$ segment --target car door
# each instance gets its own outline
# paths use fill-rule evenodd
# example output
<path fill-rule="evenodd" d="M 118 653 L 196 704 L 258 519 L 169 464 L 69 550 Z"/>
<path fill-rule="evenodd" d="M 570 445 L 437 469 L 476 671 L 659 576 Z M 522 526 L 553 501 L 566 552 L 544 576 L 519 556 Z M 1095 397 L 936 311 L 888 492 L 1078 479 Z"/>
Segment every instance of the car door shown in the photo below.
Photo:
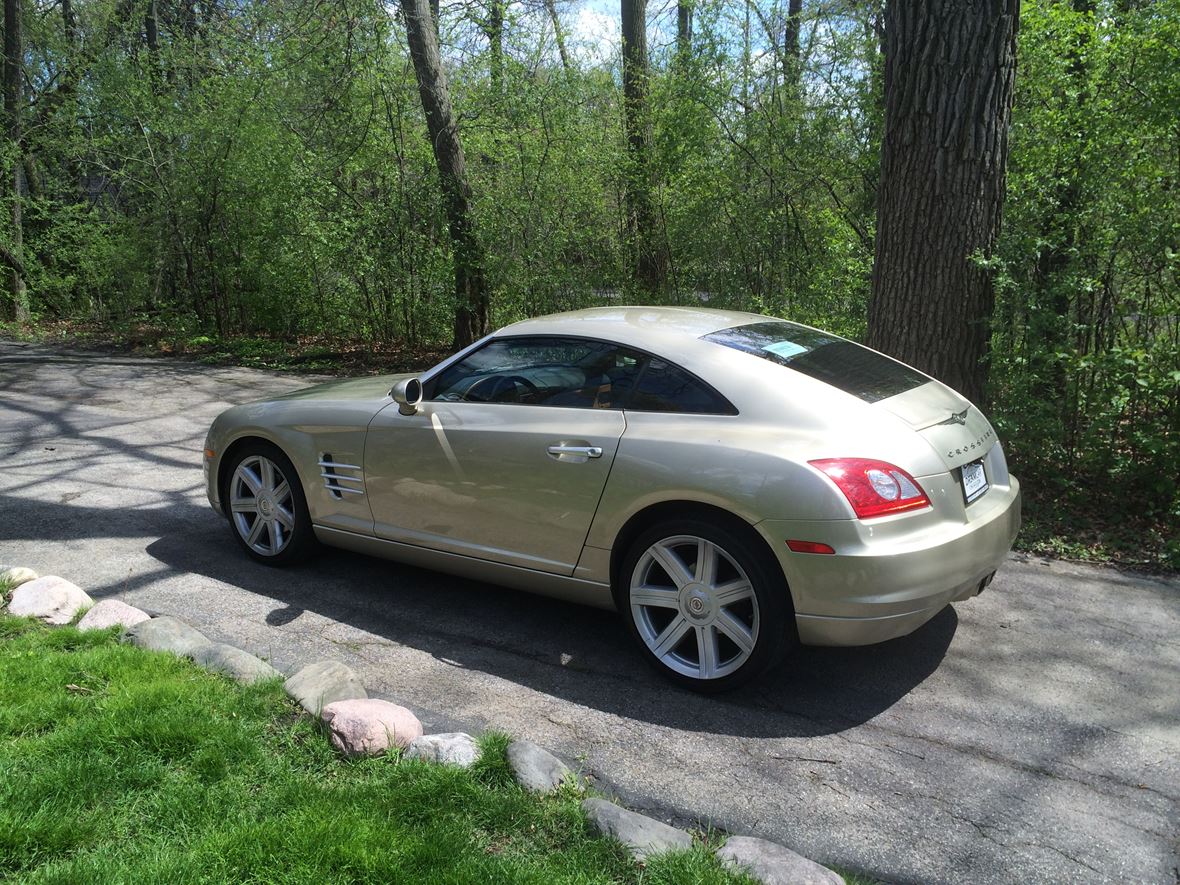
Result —
<path fill-rule="evenodd" d="M 626 377 L 638 370 L 636 360 L 604 342 L 532 337 L 521 339 L 497 339 L 425 382 L 426 395 L 415 414 L 405 415 L 394 404 L 381 411 L 370 424 L 365 449 L 365 476 L 377 537 L 553 573 L 573 574 L 625 427 L 623 412 L 612 404 L 612 389 L 622 390 Z"/>

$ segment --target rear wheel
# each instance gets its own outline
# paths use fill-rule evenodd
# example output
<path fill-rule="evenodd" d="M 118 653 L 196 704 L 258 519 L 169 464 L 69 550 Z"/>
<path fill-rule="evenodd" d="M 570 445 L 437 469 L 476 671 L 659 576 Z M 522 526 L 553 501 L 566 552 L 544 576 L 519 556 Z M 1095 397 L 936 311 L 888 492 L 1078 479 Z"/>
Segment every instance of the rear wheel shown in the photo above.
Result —
<path fill-rule="evenodd" d="M 734 688 L 765 671 L 781 657 L 793 636 L 788 619 L 794 614 L 785 581 L 777 564 L 757 540 L 736 527 L 695 519 L 663 521 L 640 535 L 631 547 L 619 575 L 618 602 L 628 626 L 648 661 L 667 677 L 692 690 L 709 692 Z"/>
<path fill-rule="evenodd" d="M 226 486 L 223 504 L 236 539 L 253 559 L 271 565 L 287 565 L 303 559 L 316 545 L 304 494 L 297 473 L 288 458 L 275 446 L 259 441 L 245 446 L 236 452 Z"/>

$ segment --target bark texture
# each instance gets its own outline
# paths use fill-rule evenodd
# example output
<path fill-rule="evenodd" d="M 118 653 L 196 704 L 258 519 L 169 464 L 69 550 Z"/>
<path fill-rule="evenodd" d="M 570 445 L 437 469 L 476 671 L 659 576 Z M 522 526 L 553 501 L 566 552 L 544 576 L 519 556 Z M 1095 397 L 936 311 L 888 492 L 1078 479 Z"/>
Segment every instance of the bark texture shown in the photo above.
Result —
<path fill-rule="evenodd" d="M 407 38 L 417 78 L 419 93 L 440 178 L 453 254 L 455 299 L 454 347 L 463 347 L 487 333 L 489 319 L 489 298 L 484 267 L 485 257 L 475 231 L 470 189 L 465 158 L 449 93 L 447 78 L 441 63 L 437 35 L 429 0 L 400 0 L 407 30 Z"/>
<path fill-rule="evenodd" d="M 653 203 L 648 137 L 648 90 L 649 72 L 646 38 L 646 0 L 621 0 L 621 9 L 624 104 L 629 163 L 627 182 L 628 224 L 633 239 L 636 263 L 635 272 L 638 284 L 650 293 L 662 292 L 665 286 L 667 264 L 656 230 L 656 215 Z"/>
<path fill-rule="evenodd" d="M 23 230 L 22 205 L 24 168 L 21 156 L 21 146 L 23 138 L 21 113 L 23 100 L 22 78 L 23 68 L 23 45 L 20 0 L 4 0 L 4 40 L 3 93 L 7 135 L 14 155 L 5 173 L 5 181 L 11 207 L 10 249 L 4 249 L 4 259 L 8 267 L 8 289 L 11 302 L 11 315 L 18 323 L 28 319 L 28 302 L 23 275 Z"/>
<path fill-rule="evenodd" d="M 885 10 L 885 113 L 875 258 L 869 320 L 869 344 L 935 376 L 977 402 L 982 402 L 987 376 L 986 360 L 994 301 L 991 272 L 977 263 L 974 256 L 990 257 L 1000 229 L 1008 150 L 1008 135 L 1015 74 L 1019 0 L 891 0 Z"/>

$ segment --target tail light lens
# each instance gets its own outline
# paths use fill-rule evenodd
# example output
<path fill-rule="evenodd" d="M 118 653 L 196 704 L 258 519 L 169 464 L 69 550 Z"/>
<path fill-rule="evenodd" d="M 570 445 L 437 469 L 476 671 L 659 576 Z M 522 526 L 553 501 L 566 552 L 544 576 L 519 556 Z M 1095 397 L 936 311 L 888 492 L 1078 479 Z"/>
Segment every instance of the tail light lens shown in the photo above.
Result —
<path fill-rule="evenodd" d="M 810 461 L 809 463 L 827 475 L 847 498 L 858 518 L 865 519 L 917 510 L 930 506 L 929 498 L 912 476 L 897 466 L 878 460 L 858 458 L 837 458 Z"/>

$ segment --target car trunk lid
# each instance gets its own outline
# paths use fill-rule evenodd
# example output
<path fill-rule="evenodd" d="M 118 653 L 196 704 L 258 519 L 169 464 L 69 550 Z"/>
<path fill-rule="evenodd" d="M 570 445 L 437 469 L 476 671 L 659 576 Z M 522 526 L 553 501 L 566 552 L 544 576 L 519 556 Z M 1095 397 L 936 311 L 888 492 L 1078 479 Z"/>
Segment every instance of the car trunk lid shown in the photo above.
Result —
<path fill-rule="evenodd" d="M 872 407 L 887 411 L 903 421 L 929 443 L 949 470 L 982 458 L 996 441 L 994 429 L 980 411 L 955 391 L 939 382 L 932 380 L 920 386 L 875 403 Z"/>

